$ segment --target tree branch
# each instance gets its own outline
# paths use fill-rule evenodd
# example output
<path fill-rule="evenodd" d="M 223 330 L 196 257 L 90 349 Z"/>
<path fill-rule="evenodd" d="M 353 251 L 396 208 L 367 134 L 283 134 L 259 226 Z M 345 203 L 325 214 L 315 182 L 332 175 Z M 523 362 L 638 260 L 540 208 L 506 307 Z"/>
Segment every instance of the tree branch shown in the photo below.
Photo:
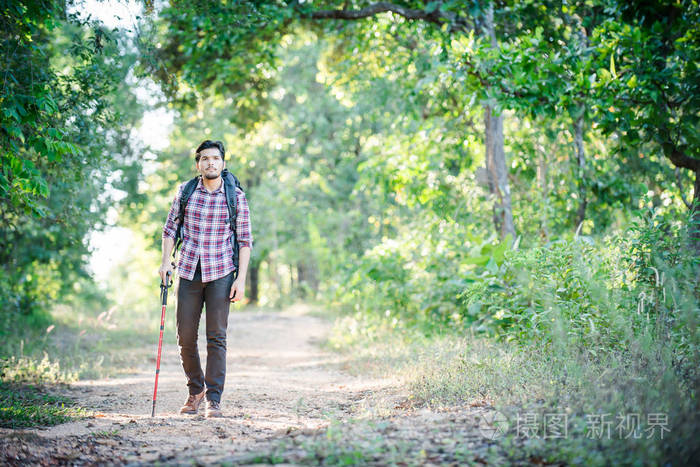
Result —
<path fill-rule="evenodd" d="M 676 167 L 686 168 L 695 172 L 700 172 L 700 159 L 689 156 L 674 146 L 670 151 L 665 151 L 666 155 Z"/>
<path fill-rule="evenodd" d="M 675 169 L 675 174 L 678 188 L 679 188 L 680 195 L 683 202 L 689 210 L 692 208 L 692 203 L 691 203 L 687 200 L 685 195 L 681 177 L 680 169 L 677 166 Z"/>
<path fill-rule="evenodd" d="M 406 8 L 389 2 L 378 2 L 357 10 L 324 10 L 316 11 L 311 14 L 311 19 L 332 19 L 357 20 L 367 18 L 381 13 L 390 11 L 408 19 L 417 20 L 423 20 L 439 24 L 448 19 L 442 15 L 438 8 L 429 13 L 423 10 Z"/>
<path fill-rule="evenodd" d="M 390 2 L 384 2 L 380 1 L 357 10 L 350 10 L 346 9 L 338 10 L 320 10 L 311 12 L 309 18 L 320 20 L 325 19 L 358 20 L 368 18 L 384 12 L 392 12 L 410 20 L 420 20 L 439 25 L 450 24 L 450 30 L 466 31 L 469 29 L 466 21 L 455 14 L 446 13 L 437 8 L 429 12 L 424 10 L 407 8 Z"/>

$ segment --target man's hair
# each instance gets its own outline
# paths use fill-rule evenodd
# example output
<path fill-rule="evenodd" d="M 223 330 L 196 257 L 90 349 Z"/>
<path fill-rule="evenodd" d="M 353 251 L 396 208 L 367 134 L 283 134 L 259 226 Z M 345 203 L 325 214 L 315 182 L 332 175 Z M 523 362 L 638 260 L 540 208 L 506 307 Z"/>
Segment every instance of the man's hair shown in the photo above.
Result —
<path fill-rule="evenodd" d="M 222 160 L 225 160 L 225 151 L 223 143 L 220 141 L 216 141 L 206 140 L 197 147 L 195 155 L 195 159 L 198 163 L 201 157 L 200 153 L 203 149 L 216 148 L 219 150 Z"/>

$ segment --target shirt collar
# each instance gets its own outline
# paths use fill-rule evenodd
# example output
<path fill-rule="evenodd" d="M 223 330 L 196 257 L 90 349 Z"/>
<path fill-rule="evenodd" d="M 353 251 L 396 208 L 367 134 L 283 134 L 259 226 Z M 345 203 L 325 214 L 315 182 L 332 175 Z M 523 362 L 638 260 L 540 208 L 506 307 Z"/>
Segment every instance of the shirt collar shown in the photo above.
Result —
<path fill-rule="evenodd" d="M 205 188 L 203 184 L 202 178 L 200 175 L 198 183 L 197 188 L 198 189 L 204 192 L 208 193 L 207 189 Z M 221 184 L 217 189 L 212 192 L 212 194 L 218 193 L 224 191 L 224 187 L 223 178 Z"/>

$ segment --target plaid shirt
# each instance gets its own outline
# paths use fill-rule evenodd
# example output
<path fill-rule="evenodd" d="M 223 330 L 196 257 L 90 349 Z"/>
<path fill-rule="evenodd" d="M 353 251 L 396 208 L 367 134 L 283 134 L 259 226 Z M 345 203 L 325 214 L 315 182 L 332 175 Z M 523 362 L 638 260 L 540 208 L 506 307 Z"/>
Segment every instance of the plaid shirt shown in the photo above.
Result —
<path fill-rule="evenodd" d="M 218 189 L 211 193 L 207 191 L 200 178 L 197 186 L 188 200 L 185 211 L 185 222 L 182 228 L 183 239 L 178 263 L 179 277 L 189 280 L 193 280 L 197 262 L 201 261 L 202 282 L 209 282 L 225 276 L 234 270 L 233 259 L 233 231 L 229 228 L 228 211 L 223 183 Z M 239 246 L 252 248 L 252 237 L 248 204 L 244 192 L 237 188 L 237 215 L 236 230 L 238 237 Z M 180 186 L 170 209 L 163 231 L 163 238 L 168 237 L 175 239 L 177 226 L 180 221 L 176 221 L 179 211 L 180 199 L 185 183 Z"/>

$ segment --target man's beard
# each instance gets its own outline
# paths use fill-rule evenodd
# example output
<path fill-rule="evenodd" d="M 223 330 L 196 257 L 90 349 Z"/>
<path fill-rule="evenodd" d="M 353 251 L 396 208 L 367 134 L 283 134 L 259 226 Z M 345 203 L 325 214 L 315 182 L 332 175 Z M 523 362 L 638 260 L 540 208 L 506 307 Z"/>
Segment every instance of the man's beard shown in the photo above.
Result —
<path fill-rule="evenodd" d="M 220 175 L 218 172 L 216 173 L 206 173 L 205 176 L 207 179 L 212 180 L 217 179 Z"/>

